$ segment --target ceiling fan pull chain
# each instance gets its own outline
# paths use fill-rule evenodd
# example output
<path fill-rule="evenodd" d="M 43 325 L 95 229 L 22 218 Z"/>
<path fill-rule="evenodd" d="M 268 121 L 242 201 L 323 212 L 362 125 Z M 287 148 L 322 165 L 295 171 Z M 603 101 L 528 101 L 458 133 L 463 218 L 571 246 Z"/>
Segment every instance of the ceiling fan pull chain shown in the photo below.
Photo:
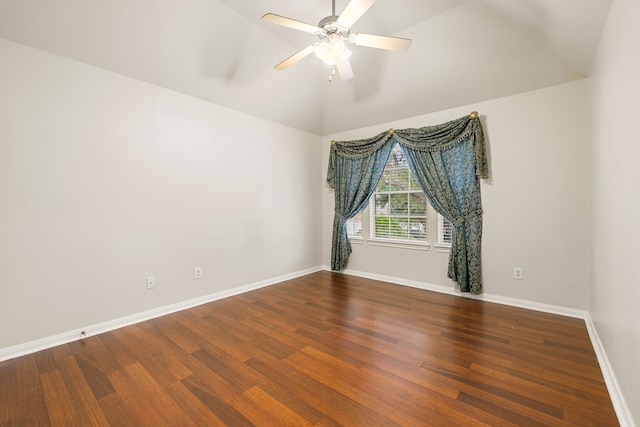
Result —
<path fill-rule="evenodd" d="M 334 75 L 335 77 L 336 71 L 336 66 L 332 64 L 330 74 L 328 80 L 331 84 L 333 77 Z"/>

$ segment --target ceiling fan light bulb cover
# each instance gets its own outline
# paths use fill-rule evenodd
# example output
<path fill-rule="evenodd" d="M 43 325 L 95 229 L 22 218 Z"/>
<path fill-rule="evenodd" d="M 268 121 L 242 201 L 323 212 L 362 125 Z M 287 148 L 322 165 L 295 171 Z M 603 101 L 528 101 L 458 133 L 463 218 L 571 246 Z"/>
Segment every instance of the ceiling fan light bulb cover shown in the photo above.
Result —
<path fill-rule="evenodd" d="M 328 58 L 330 54 L 329 43 L 325 41 L 321 42 L 314 45 L 314 52 L 317 57 L 321 60 L 324 61 Z"/>
<path fill-rule="evenodd" d="M 330 54 L 335 57 L 339 57 L 345 51 L 346 47 L 344 42 L 342 38 L 338 33 L 333 33 L 328 38 L 329 42 Z"/>
<path fill-rule="evenodd" d="M 324 63 L 330 65 L 336 65 L 337 62 L 341 62 L 350 58 L 352 53 L 340 38 L 340 42 L 342 42 L 341 49 L 336 50 L 332 48 L 333 40 L 327 40 L 317 43 L 313 45 L 313 50 L 316 56 Z"/>

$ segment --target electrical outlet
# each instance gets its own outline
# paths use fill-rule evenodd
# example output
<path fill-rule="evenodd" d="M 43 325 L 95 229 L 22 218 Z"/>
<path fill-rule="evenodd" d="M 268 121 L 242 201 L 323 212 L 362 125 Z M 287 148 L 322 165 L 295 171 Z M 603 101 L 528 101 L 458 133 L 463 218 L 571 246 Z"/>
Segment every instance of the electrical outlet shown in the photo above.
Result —
<path fill-rule="evenodd" d="M 147 289 L 151 289 L 155 288 L 156 284 L 156 280 L 154 276 L 148 276 L 146 279 Z"/>
<path fill-rule="evenodd" d="M 520 267 L 514 267 L 513 270 L 513 277 L 514 279 L 523 280 L 523 269 Z"/>
<path fill-rule="evenodd" d="M 194 272 L 194 279 L 201 279 L 202 277 L 202 267 L 195 267 Z"/>

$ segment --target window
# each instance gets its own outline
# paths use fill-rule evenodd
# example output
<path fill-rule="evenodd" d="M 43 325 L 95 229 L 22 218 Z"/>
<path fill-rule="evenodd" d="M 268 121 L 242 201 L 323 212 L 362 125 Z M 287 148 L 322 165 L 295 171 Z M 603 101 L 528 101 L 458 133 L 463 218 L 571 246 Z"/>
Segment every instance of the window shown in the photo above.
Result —
<path fill-rule="evenodd" d="M 402 241 L 414 243 L 427 243 L 427 200 L 408 168 L 407 160 L 400 146 L 396 144 L 393 149 L 380 181 L 370 201 L 369 207 L 370 213 L 370 237 L 377 239 L 396 241 Z"/>
<path fill-rule="evenodd" d="M 349 239 L 354 243 L 406 248 L 424 250 L 428 250 L 429 246 L 427 239 L 428 235 L 437 236 L 437 246 L 444 248 L 451 248 L 453 225 L 438 213 L 438 220 L 429 224 L 429 231 L 426 217 L 437 214 L 429 204 L 426 197 L 416 182 L 409 169 L 407 160 L 400 146 L 396 144 L 393 148 L 382 176 L 370 200 L 367 208 L 347 221 L 346 228 Z"/>
<path fill-rule="evenodd" d="M 362 212 L 360 212 L 355 216 L 348 220 L 346 225 L 348 237 L 351 238 L 356 238 L 360 239 L 363 237 L 362 233 L 363 229 L 362 224 Z"/>
<path fill-rule="evenodd" d="M 442 216 L 443 215 L 438 214 L 438 245 L 447 247 L 451 247 L 452 242 L 453 226 L 451 222 Z"/>

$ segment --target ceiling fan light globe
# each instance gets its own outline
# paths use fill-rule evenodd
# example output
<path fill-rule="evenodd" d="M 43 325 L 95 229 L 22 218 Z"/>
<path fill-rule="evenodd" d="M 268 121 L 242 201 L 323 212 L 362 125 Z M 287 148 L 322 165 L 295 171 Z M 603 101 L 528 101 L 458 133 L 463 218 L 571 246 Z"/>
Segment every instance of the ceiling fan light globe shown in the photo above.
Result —
<path fill-rule="evenodd" d="M 335 57 L 342 55 L 346 48 L 345 44 L 340 34 L 334 33 L 328 37 L 330 53 L 332 55 Z"/>
<path fill-rule="evenodd" d="M 324 62 L 330 55 L 329 43 L 325 41 L 321 42 L 314 45 L 314 52 L 317 57 Z"/>

